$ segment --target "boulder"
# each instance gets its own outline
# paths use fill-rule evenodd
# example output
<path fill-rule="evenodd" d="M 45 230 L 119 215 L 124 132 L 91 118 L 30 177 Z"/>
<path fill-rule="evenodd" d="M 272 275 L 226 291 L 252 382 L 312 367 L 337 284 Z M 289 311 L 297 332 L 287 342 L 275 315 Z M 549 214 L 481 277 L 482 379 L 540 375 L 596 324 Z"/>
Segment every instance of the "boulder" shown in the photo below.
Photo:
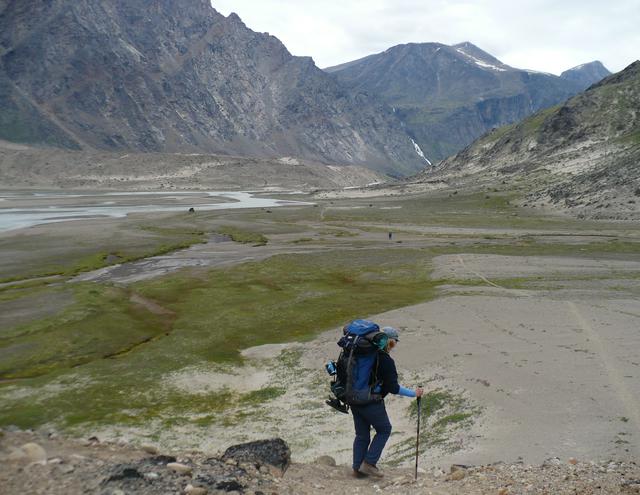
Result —
<path fill-rule="evenodd" d="M 332 467 L 336 467 L 336 462 L 334 458 L 330 456 L 326 455 L 325 455 L 318 457 L 315 461 L 316 464 L 318 464 L 327 466 Z"/>
<path fill-rule="evenodd" d="M 463 479 L 466 475 L 466 470 L 462 469 L 458 469 L 460 470 L 453 471 L 447 478 L 448 480 L 453 481 L 458 481 Z"/>
<path fill-rule="evenodd" d="M 45 449 L 37 443 L 28 443 L 21 446 L 20 448 L 30 462 L 39 462 L 46 463 L 47 459 L 47 455 Z"/>
<path fill-rule="evenodd" d="M 208 491 L 207 489 L 203 487 L 199 487 L 188 484 L 185 489 L 185 494 L 190 495 L 206 495 Z"/>
<path fill-rule="evenodd" d="M 192 467 L 191 467 L 187 465 L 175 462 L 171 462 L 166 465 L 167 468 L 172 471 L 178 474 L 183 475 L 190 475 L 192 472 Z"/>
<path fill-rule="evenodd" d="M 285 441 L 279 438 L 255 441 L 229 447 L 222 456 L 223 460 L 233 459 L 238 462 L 249 462 L 261 465 L 265 464 L 277 468 L 280 472 L 284 473 L 290 464 L 291 451 Z"/>

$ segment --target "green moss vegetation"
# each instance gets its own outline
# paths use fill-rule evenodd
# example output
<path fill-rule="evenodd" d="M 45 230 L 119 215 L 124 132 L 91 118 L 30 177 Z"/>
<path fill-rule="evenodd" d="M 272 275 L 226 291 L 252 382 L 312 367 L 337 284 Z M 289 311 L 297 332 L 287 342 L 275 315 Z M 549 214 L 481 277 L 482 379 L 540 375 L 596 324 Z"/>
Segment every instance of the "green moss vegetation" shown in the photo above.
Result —
<path fill-rule="evenodd" d="M 481 410 L 469 402 L 464 396 L 449 389 L 436 389 L 425 394 L 422 399 L 421 410 L 420 454 L 424 455 L 431 449 L 435 447 L 447 452 L 452 452 L 461 447 L 453 441 L 454 435 L 472 426 L 475 418 L 480 414 Z M 391 464 L 397 465 L 415 455 L 415 437 L 405 440 L 393 446 L 390 450 Z M 415 399 L 407 409 L 407 414 L 412 421 L 417 421 L 418 403 Z"/>
<path fill-rule="evenodd" d="M 640 145 L 640 130 L 636 130 L 621 137 L 621 138 L 618 139 L 625 144 L 638 145 Z"/>
<path fill-rule="evenodd" d="M 498 141 L 505 135 L 511 131 L 516 128 L 516 124 L 508 124 L 495 129 L 485 134 L 480 140 L 480 144 L 484 145 L 489 144 L 494 144 Z"/>
<path fill-rule="evenodd" d="M 519 125 L 523 130 L 525 134 L 531 134 L 537 132 L 540 128 L 546 119 L 552 115 L 557 112 L 561 105 L 558 105 L 542 110 L 538 112 L 532 116 L 524 120 L 522 124 Z"/>
<path fill-rule="evenodd" d="M 112 357 L 125 352 L 164 333 L 169 327 L 169 322 L 141 307 L 130 303 L 128 291 L 119 288 L 79 284 L 73 286 L 75 303 L 57 315 L 6 330 L 0 337 L 0 343 L 3 358 L 0 362 L 0 379 L 13 379 L 42 375 L 53 371 L 75 367 L 96 359 Z"/>
<path fill-rule="evenodd" d="M 133 226 L 130 231 L 118 232 L 96 233 L 97 241 L 88 243 L 66 238 L 42 239 L 37 235 L 0 241 L 0 246 L 9 250 L 23 250 L 27 253 L 35 252 L 24 259 L 23 263 L 16 262 L 14 266 L 5 266 L 3 272 L 0 272 L 0 283 L 7 283 L 35 278 L 55 276 L 70 277 L 80 273 L 97 269 L 113 264 L 129 262 L 165 254 L 197 244 L 207 242 L 207 232 L 185 228 L 173 228 L 144 225 L 139 227 Z M 36 250 L 41 246 L 48 246 L 58 254 L 47 254 L 45 248 L 41 256 Z"/>
<path fill-rule="evenodd" d="M 266 343 L 303 339 L 348 319 L 427 299 L 435 294 L 434 284 L 429 281 L 424 255 L 418 251 L 399 252 L 372 250 L 359 250 L 303 255 L 280 255 L 262 262 L 244 264 L 228 270 L 213 270 L 207 278 L 172 277 L 137 285 L 135 290 L 177 313 L 175 327 L 194 337 L 203 337 L 199 352 L 203 359 L 218 360 L 238 359 L 238 351 L 243 348 Z"/>
<path fill-rule="evenodd" d="M 286 390 L 281 387 L 267 387 L 254 391 L 253 391 L 243 395 L 240 400 L 243 404 L 250 405 L 259 405 L 267 401 L 275 399 L 285 394 Z"/>
<path fill-rule="evenodd" d="M 225 226 L 217 229 L 217 233 L 228 236 L 235 242 L 246 244 L 251 244 L 255 246 L 262 246 L 267 244 L 268 240 L 263 234 L 241 229 L 231 226 Z"/>
<path fill-rule="evenodd" d="M 282 255 L 260 262 L 213 270 L 193 276 L 187 272 L 136 284 L 128 289 L 90 284 L 77 285 L 75 296 L 77 303 L 54 317 L 17 327 L 3 334 L 0 350 L 5 387 L 0 390 L 0 424 L 18 424 L 26 427 L 51 422 L 66 426 L 89 424 L 127 424 L 151 418 L 186 417 L 188 411 L 210 408 L 217 399 L 172 393 L 158 385 L 164 377 L 194 363 L 241 363 L 239 350 L 260 344 L 309 339 L 319 332 L 353 318 L 426 300 L 435 296 L 435 284 L 429 280 L 427 259 L 421 250 L 391 251 L 362 249 L 304 255 Z M 255 404 L 275 398 L 284 391 L 276 387 L 261 390 L 239 398 L 240 403 Z M 11 399 L 11 388 L 19 377 L 21 386 L 50 391 Z M 167 312 L 159 315 L 131 301 L 131 293 L 147 298 Z M 64 380 L 73 386 L 51 385 Z"/>

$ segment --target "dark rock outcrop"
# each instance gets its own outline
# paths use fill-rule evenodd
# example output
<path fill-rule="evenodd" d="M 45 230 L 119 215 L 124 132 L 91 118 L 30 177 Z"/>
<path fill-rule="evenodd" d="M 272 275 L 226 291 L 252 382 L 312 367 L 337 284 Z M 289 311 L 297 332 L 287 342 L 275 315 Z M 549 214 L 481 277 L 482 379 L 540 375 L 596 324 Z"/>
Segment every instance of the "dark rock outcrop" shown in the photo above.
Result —
<path fill-rule="evenodd" d="M 235 13 L 226 18 L 213 9 L 208 0 L 108 0 L 46 1 L 26 0 L 0 4 L 0 138 L 18 142 L 46 144 L 69 148 L 177 152 L 200 152 L 271 157 L 293 156 L 329 163 L 361 164 L 396 176 L 416 171 L 423 163 L 394 112 L 366 95 L 347 92 L 333 77 L 318 69 L 309 57 L 293 57 L 276 37 L 249 30 Z"/>
<path fill-rule="evenodd" d="M 239 462 L 273 466 L 284 472 L 290 464 L 290 457 L 291 453 L 289 448 L 285 441 L 279 438 L 274 439 L 255 441 L 229 447 L 222 456 L 222 460 L 232 459 Z"/>

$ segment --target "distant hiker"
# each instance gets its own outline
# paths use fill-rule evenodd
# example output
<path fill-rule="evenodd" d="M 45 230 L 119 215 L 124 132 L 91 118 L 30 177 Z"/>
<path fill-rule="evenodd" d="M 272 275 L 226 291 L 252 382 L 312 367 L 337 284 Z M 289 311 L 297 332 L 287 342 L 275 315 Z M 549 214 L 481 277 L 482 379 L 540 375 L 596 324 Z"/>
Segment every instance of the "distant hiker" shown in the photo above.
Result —
<path fill-rule="evenodd" d="M 190 207 L 188 211 L 190 213 L 195 213 L 195 209 L 192 207 Z"/>
<path fill-rule="evenodd" d="M 388 238 L 391 242 L 393 235 L 393 234 L 394 233 L 390 232 L 388 234 Z"/>
<path fill-rule="evenodd" d="M 368 320 L 354 320 L 343 328 L 344 335 L 337 344 L 343 349 L 337 363 L 330 361 L 327 365 L 327 371 L 335 378 L 330 387 L 337 399 L 330 399 L 326 403 L 345 414 L 350 406 L 353 415 L 355 434 L 353 449 L 353 476 L 358 477 L 367 476 L 380 477 L 384 476 L 377 465 L 392 429 L 384 404 L 384 397 L 390 393 L 410 397 L 420 397 L 423 393 L 421 387 L 413 390 L 400 386 L 394 361 L 389 354 L 399 341 L 398 330 L 392 327 L 384 327 L 381 332 L 378 325 Z M 372 442 L 370 434 L 372 426 L 376 433 Z"/>

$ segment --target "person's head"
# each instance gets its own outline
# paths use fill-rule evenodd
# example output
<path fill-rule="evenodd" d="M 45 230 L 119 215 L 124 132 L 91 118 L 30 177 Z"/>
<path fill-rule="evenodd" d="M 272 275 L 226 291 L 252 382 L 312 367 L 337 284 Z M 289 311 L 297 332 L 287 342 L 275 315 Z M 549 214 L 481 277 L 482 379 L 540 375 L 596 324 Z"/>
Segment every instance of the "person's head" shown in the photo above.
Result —
<path fill-rule="evenodd" d="M 381 330 L 387 335 L 388 339 L 387 344 L 384 350 L 388 352 L 394 348 L 399 340 L 399 336 L 397 328 L 392 327 L 385 327 Z"/>

